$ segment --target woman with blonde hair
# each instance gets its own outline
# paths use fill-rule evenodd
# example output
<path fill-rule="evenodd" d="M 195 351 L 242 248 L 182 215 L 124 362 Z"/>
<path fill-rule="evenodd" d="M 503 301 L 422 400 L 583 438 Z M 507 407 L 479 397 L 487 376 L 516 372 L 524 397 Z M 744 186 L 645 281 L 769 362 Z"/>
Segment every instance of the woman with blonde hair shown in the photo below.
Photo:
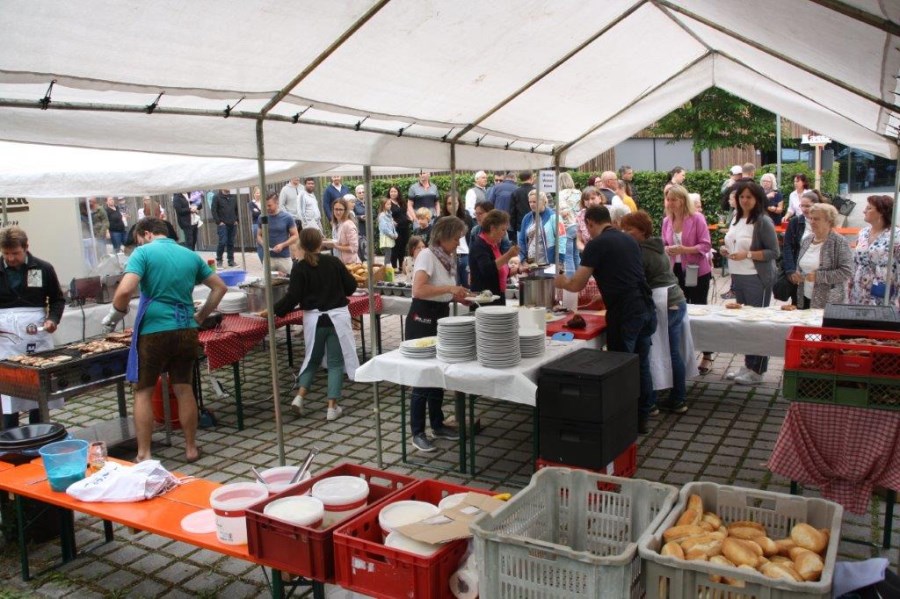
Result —
<path fill-rule="evenodd" d="M 852 275 L 853 258 L 848 242 L 843 236 L 834 231 L 838 216 L 837 210 L 829 204 L 817 203 L 810 207 L 806 219 L 813 233 L 802 240 L 797 264 L 799 270 L 792 275 L 794 282 L 798 284 L 797 308 L 814 308 L 823 309 L 827 303 L 844 303 L 846 299 L 846 284 Z"/>
<path fill-rule="evenodd" d="M 665 215 L 662 226 L 662 238 L 665 244 L 665 250 L 679 285 L 688 303 L 703 305 L 707 304 L 711 277 L 712 266 L 708 256 L 711 249 L 711 241 L 707 222 L 702 213 L 696 212 L 694 204 L 685 188 L 679 185 L 672 185 L 666 193 L 664 201 Z M 700 374 L 707 374 L 712 366 L 712 352 L 703 352 L 703 358 L 698 368 Z"/>
<path fill-rule="evenodd" d="M 324 241 L 324 247 L 332 248 L 344 264 L 352 264 L 361 262 L 358 255 L 359 239 L 358 229 L 354 219 L 351 215 L 351 209 L 348 201 L 342 197 L 335 200 L 332 206 L 332 218 L 331 223 L 333 239 Z"/>
<path fill-rule="evenodd" d="M 784 211 L 782 194 L 778 189 L 775 175 L 771 173 L 764 173 L 760 179 L 760 183 L 765 191 L 767 200 L 767 213 L 776 225 L 780 224 L 782 220 Z"/>
<path fill-rule="evenodd" d="M 558 187 L 559 209 L 563 224 L 566 230 L 565 265 L 565 273 L 571 277 L 580 264 L 580 258 L 576 250 L 576 238 L 578 230 L 577 217 L 582 193 L 577 189 L 570 173 L 564 172 L 559 175 Z"/>
<path fill-rule="evenodd" d="M 377 222 L 379 234 L 379 246 L 384 257 L 384 264 L 388 266 L 393 264 L 392 254 L 397 243 L 398 233 L 395 222 L 392 215 L 391 209 L 393 204 L 391 199 L 382 199 L 382 209 L 379 214 Z"/>

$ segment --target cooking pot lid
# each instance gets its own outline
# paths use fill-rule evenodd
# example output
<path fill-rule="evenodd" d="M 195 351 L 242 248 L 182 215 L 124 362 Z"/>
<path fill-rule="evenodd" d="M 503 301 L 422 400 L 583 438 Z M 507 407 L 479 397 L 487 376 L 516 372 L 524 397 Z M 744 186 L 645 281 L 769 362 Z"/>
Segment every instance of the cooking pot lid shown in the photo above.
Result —
<path fill-rule="evenodd" d="M 12 428 L 0 432 L 0 446 L 6 446 L 18 444 L 57 438 L 66 434 L 65 427 L 58 423 L 41 423 L 39 424 L 33 424 Z"/>

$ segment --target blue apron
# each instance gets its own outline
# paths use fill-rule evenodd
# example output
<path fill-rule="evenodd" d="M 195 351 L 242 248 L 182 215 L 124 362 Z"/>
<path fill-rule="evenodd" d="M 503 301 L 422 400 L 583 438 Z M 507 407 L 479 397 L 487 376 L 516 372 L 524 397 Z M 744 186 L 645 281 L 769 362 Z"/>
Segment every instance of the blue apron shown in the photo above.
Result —
<path fill-rule="evenodd" d="M 156 299 L 145 295 L 141 292 L 133 329 L 131 345 L 128 356 L 126 372 L 126 381 L 137 384 L 139 375 L 138 342 L 140 335 L 140 326 L 148 308 Z M 193 305 L 160 301 L 172 306 L 178 329 L 188 328 L 193 317 Z"/>

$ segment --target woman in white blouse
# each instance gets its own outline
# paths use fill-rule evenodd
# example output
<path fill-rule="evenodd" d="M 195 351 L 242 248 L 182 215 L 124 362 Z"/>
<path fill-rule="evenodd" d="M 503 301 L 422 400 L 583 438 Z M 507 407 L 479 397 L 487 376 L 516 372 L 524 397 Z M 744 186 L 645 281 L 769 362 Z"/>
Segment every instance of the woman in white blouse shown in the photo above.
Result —
<path fill-rule="evenodd" d="M 791 276 L 791 280 L 798 285 L 798 308 L 824 308 L 827 303 L 844 303 L 846 299 L 846 284 L 852 274 L 853 257 L 847 240 L 834 230 L 838 215 L 837 209 L 828 204 L 818 203 L 809 207 L 806 221 L 810 226 L 812 234 L 803 239 L 799 253 L 798 268 Z"/>

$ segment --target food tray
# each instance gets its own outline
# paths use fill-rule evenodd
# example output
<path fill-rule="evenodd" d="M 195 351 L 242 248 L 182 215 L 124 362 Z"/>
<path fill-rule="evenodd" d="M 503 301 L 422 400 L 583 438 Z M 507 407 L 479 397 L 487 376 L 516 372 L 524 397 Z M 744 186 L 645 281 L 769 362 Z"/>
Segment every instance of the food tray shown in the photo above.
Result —
<path fill-rule="evenodd" d="M 837 374 L 894 378 L 900 380 L 900 332 L 818 327 L 798 327 L 792 328 L 786 340 L 785 369 L 800 371 Z M 874 345 L 881 342 L 887 345 Z M 871 343 L 864 342 L 871 339 Z"/>
<path fill-rule="evenodd" d="M 425 501 L 436 505 L 445 497 L 458 493 L 473 492 L 492 495 L 489 491 L 430 480 L 423 480 L 402 490 L 377 506 L 367 510 L 339 528 L 334 535 L 335 561 L 338 585 L 370 596 L 389 598 L 403 597 L 453 599 L 449 583 L 450 576 L 455 572 L 468 549 L 468 542 L 464 539 L 449 542 L 431 556 L 424 556 L 385 546 L 382 541 L 382 532 L 378 520 L 380 510 L 388 504 L 403 500 Z"/>
<path fill-rule="evenodd" d="M 691 482 L 682 488 L 677 506 L 667 516 L 661 526 L 638 542 L 640 555 L 646 566 L 646 599 L 693 599 L 697 597 L 738 597 L 745 599 L 830 599 L 834 567 L 838 548 L 843 507 L 827 500 L 721 485 L 707 482 Z M 825 565 L 820 581 L 799 583 L 767 578 L 763 574 L 715 565 L 700 561 L 686 561 L 658 554 L 663 542 L 662 533 L 675 524 L 686 508 L 688 499 L 691 494 L 700 494 L 706 511 L 716 512 L 725 524 L 736 521 L 746 520 L 763 523 L 772 539 L 788 538 L 791 528 L 798 523 L 807 523 L 818 529 L 827 528 L 831 532 L 825 556 Z M 717 574 L 744 581 L 746 587 L 740 588 L 710 581 L 709 574 Z"/>
<path fill-rule="evenodd" d="M 368 507 L 374 506 L 398 491 L 416 482 L 416 478 L 352 464 L 342 464 L 254 505 L 246 511 L 249 554 L 263 561 L 270 567 L 318 581 L 333 582 L 335 573 L 333 533 L 344 522 L 339 522 L 327 528 L 321 529 L 290 524 L 270 517 L 263 513 L 265 506 L 276 499 L 305 494 L 317 481 L 334 476 L 358 476 L 366 479 L 369 484 Z"/>
<path fill-rule="evenodd" d="M 784 370 L 782 391 L 784 396 L 794 401 L 900 411 L 900 378 L 853 377 L 842 375 L 810 373 L 803 371 Z"/>
<path fill-rule="evenodd" d="M 675 487 L 653 482 L 614 477 L 564 468 L 545 468 L 534 474 L 529 485 L 493 514 L 484 516 L 470 526 L 474 536 L 479 575 L 479 590 L 482 597 L 588 597 L 606 599 L 640 598 L 643 594 L 638 542 L 656 531 L 677 500 L 678 492 Z M 614 490 L 598 490 L 598 484 L 613 486 Z"/>
<path fill-rule="evenodd" d="M 602 474 L 627 478 L 633 477 L 637 468 L 637 444 L 632 444 L 631 446 L 607 465 L 604 471 L 597 471 L 572 465 L 562 464 L 556 463 L 539 458 L 535 460 L 535 471 L 548 467 L 555 467 L 579 469 Z M 616 485 L 608 485 L 605 483 L 598 483 L 598 488 L 602 490 L 613 490 Z"/>

